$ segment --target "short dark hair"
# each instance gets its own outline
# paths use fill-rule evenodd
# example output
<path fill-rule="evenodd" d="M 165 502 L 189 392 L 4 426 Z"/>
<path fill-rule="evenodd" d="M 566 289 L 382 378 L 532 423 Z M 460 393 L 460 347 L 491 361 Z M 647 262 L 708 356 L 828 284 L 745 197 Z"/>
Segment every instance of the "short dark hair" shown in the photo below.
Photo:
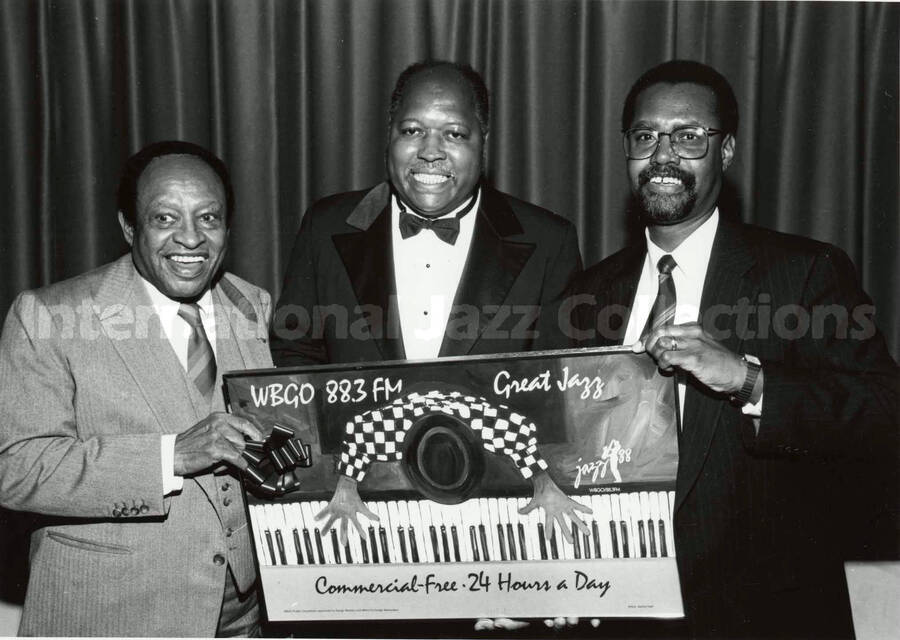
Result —
<path fill-rule="evenodd" d="M 738 104 L 731 86 L 726 78 L 712 67 L 692 60 L 672 60 L 649 69 L 633 84 L 625 100 L 622 115 L 622 130 L 628 129 L 631 125 L 634 114 L 636 99 L 641 92 L 654 84 L 667 84 L 690 83 L 706 87 L 713 91 L 716 97 L 716 107 L 723 131 L 736 135 L 739 122 Z"/>
<path fill-rule="evenodd" d="M 489 129 L 489 93 L 486 85 L 481 75 L 468 64 L 442 60 L 433 60 L 429 59 L 412 64 L 402 71 L 398 78 L 391 96 L 389 111 L 389 122 L 392 123 L 401 103 L 409 81 L 416 75 L 422 72 L 438 69 L 449 69 L 455 71 L 469 86 L 474 103 L 476 115 L 483 138 L 487 136 Z"/>
<path fill-rule="evenodd" d="M 189 142 L 174 140 L 152 142 L 127 159 L 124 165 L 117 194 L 117 208 L 121 211 L 126 222 L 133 227 L 136 221 L 137 207 L 138 185 L 141 174 L 154 159 L 172 155 L 187 155 L 195 157 L 207 164 L 218 176 L 225 190 L 226 200 L 226 227 L 230 227 L 234 206 L 233 188 L 227 168 L 222 160 L 205 148 Z"/>

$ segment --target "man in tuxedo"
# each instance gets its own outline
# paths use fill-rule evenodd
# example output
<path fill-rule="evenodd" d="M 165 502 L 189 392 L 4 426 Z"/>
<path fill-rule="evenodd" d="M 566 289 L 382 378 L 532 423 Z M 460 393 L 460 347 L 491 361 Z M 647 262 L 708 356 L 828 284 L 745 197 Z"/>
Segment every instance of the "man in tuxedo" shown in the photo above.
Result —
<path fill-rule="evenodd" d="M 119 190 L 119 224 L 132 251 L 120 259 L 72 279 L 20 294 L 8 314 L 0 343 L 0 505 L 37 514 L 39 524 L 31 539 L 30 576 L 19 634 L 57 636 L 224 636 L 259 635 L 255 569 L 238 470 L 247 467 L 241 456 L 245 437 L 262 438 L 256 426 L 224 412 L 220 374 L 228 370 L 272 366 L 266 339 L 271 300 L 266 292 L 222 270 L 234 202 L 225 164 L 203 148 L 184 142 L 153 143 L 127 160 Z"/>
<path fill-rule="evenodd" d="M 835 246 L 740 223 L 717 205 L 723 178 L 737 147 L 738 107 L 728 81 L 711 67 L 688 61 L 671 61 L 649 70 L 633 86 L 624 104 L 622 124 L 627 170 L 635 205 L 646 225 L 644 241 L 623 250 L 585 271 L 572 285 L 558 316 L 582 344 L 625 344 L 649 354 L 677 383 L 680 422 L 678 467 L 674 517 L 676 552 L 686 613 L 686 626 L 666 632 L 723 637 L 845 637 L 853 634 L 837 532 L 854 511 L 837 500 L 835 474 L 856 459 L 872 465 L 897 458 L 897 370 L 874 323 L 872 304 L 860 287 L 851 261 Z"/>
<path fill-rule="evenodd" d="M 555 322 L 545 322 L 544 306 L 560 296 L 581 265 L 576 232 L 572 223 L 548 211 L 491 188 L 482 179 L 489 126 L 489 96 L 483 78 L 469 66 L 445 61 L 430 61 L 412 64 L 399 75 L 390 102 L 386 164 L 388 180 L 370 189 L 331 196 L 317 202 L 305 213 L 297 236 L 273 320 L 271 346 L 276 366 L 427 358 L 513 352 L 569 346 L 568 339 Z M 567 498 L 543 470 L 532 478 L 535 496 L 527 511 L 542 505 L 548 518 L 559 518 L 567 539 L 581 505 Z M 336 497 L 321 515 L 328 522 L 355 522 L 355 513 L 368 511 L 359 500 L 354 480 L 341 476 Z M 426 630 L 419 624 L 418 635 L 451 634 L 446 624 Z M 469 635 L 472 627 L 455 631 Z"/>
<path fill-rule="evenodd" d="M 515 352 L 564 344 L 564 337 L 554 323 L 540 324 L 542 305 L 560 295 L 570 279 L 581 267 L 574 225 L 550 212 L 492 189 L 481 181 L 489 126 L 489 94 L 480 75 L 466 65 L 438 61 L 414 64 L 401 73 L 392 95 L 386 157 L 388 181 L 366 190 L 330 196 L 314 204 L 305 214 L 294 246 L 272 327 L 272 354 L 276 365 L 433 358 L 439 356 Z"/>

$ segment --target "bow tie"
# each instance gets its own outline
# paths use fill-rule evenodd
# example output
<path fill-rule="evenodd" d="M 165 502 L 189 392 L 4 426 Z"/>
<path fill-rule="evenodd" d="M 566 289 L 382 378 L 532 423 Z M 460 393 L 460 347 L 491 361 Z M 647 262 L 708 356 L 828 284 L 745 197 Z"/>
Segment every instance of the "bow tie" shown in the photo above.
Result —
<path fill-rule="evenodd" d="M 436 218 L 436 219 L 422 217 L 408 212 L 402 201 L 397 197 L 397 201 L 400 209 L 399 228 L 403 239 L 416 235 L 423 229 L 430 229 L 441 240 L 454 246 L 460 231 L 460 219 L 466 215 L 473 207 L 477 199 L 477 193 L 470 200 L 466 207 L 453 217 Z"/>

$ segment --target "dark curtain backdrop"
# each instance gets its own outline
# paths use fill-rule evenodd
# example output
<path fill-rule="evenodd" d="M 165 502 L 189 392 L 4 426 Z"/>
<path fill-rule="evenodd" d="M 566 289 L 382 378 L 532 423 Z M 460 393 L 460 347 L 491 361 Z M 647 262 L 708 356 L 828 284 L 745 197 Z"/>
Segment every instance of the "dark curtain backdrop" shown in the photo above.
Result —
<path fill-rule="evenodd" d="M 114 196 L 121 164 L 128 155 L 153 139 L 182 138 L 208 146 L 225 159 L 233 174 L 239 208 L 231 235 L 230 269 L 277 294 L 295 231 L 305 208 L 322 195 L 364 187 L 382 179 L 388 96 L 397 73 L 412 62 L 429 56 L 465 61 L 482 71 L 492 92 L 493 109 L 487 173 L 498 188 L 551 209 L 577 223 L 585 263 L 593 263 L 623 246 L 629 232 L 624 211 L 627 193 L 619 130 L 620 106 L 631 82 L 648 67 L 676 56 L 713 64 L 732 81 L 743 113 L 736 162 L 729 172 L 729 197 L 745 220 L 835 243 L 850 253 L 879 309 L 878 318 L 896 357 L 900 343 L 898 228 L 898 6 L 872 3 L 644 2 L 574 0 L 0 0 L 0 314 L 4 315 L 16 292 L 78 274 L 115 258 L 125 250 L 115 217 Z M 20 595 L 23 555 L 8 552 L 0 581 L 0 597 Z M 0 528 L 0 548 L 11 552 L 21 529 L 11 524 Z"/>
<path fill-rule="evenodd" d="M 0 0 L 0 221 L 0 314 L 4 315 L 16 292 L 77 274 L 112 259 L 126 250 L 115 219 L 114 195 L 122 160 L 141 146 L 156 139 L 183 138 L 209 146 L 226 160 L 234 177 L 239 208 L 231 238 L 230 269 L 277 294 L 295 230 L 307 205 L 323 195 L 370 185 L 382 179 L 387 101 L 396 75 L 409 63 L 430 56 L 466 61 L 482 71 L 492 91 L 493 107 L 487 174 L 499 188 L 552 209 L 577 223 L 585 263 L 593 263 L 621 247 L 626 239 L 626 185 L 619 130 L 620 107 L 631 82 L 649 66 L 677 56 L 711 63 L 732 81 L 742 110 L 736 163 L 729 172 L 731 193 L 744 220 L 833 242 L 849 252 L 878 308 L 878 320 L 896 356 L 900 351 L 898 224 L 898 7 L 877 3 L 633 2 L 578 0 L 131 0 Z"/>

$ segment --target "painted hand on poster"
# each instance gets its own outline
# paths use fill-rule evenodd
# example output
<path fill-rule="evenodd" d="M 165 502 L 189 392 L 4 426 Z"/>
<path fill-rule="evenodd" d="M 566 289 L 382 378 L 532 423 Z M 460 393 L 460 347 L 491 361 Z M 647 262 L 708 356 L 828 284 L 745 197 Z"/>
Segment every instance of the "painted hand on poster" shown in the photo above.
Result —
<path fill-rule="evenodd" d="M 347 543 L 348 523 L 352 523 L 361 537 L 365 540 L 365 532 L 359 521 L 360 514 L 372 521 L 379 521 L 379 517 L 365 506 L 358 493 L 356 480 L 342 475 L 338 479 L 335 491 L 328 505 L 315 516 L 316 520 L 327 519 L 322 530 L 327 533 L 337 522 L 339 538 L 342 546 Z"/>
<path fill-rule="evenodd" d="M 536 474 L 532 479 L 534 494 L 532 499 L 526 506 L 519 510 L 519 514 L 526 515 L 535 509 L 541 507 L 544 512 L 544 526 L 546 531 L 555 531 L 554 524 L 556 524 L 567 542 L 572 543 L 572 527 L 576 527 L 585 535 L 590 535 L 590 531 L 587 525 L 578 517 L 578 511 L 588 514 L 592 513 L 592 509 L 569 498 L 555 483 L 546 471 Z"/>
<path fill-rule="evenodd" d="M 341 544 L 345 542 L 349 522 L 362 534 L 358 514 L 375 521 L 379 519 L 364 504 L 358 494 L 357 483 L 362 481 L 372 461 L 402 461 L 404 439 L 415 421 L 432 414 L 444 414 L 455 418 L 466 425 L 479 436 L 482 447 L 491 453 L 502 453 L 512 460 L 523 478 L 531 480 L 534 490 L 532 500 L 519 511 L 526 514 L 540 507 L 544 510 L 545 526 L 548 531 L 555 531 L 554 522 L 567 540 L 571 542 L 573 526 L 588 534 L 587 526 L 577 515 L 578 511 L 590 513 L 589 508 L 569 498 L 555 483 L 546 471 L 548 466 L 537 450 L 536 426 L 524 416 L 501 404 L 493 405 L 482 397 L 457 391 L 445 392 L 435 390 L 424 393 L 411 393 L 385 406 L 359 414 L 347 423 L 337 467 L 340 477 L 334 494 L 328 505 L 317 515 L 317 519 L 325 519 L 325 532 L 337 523 Z"/>

